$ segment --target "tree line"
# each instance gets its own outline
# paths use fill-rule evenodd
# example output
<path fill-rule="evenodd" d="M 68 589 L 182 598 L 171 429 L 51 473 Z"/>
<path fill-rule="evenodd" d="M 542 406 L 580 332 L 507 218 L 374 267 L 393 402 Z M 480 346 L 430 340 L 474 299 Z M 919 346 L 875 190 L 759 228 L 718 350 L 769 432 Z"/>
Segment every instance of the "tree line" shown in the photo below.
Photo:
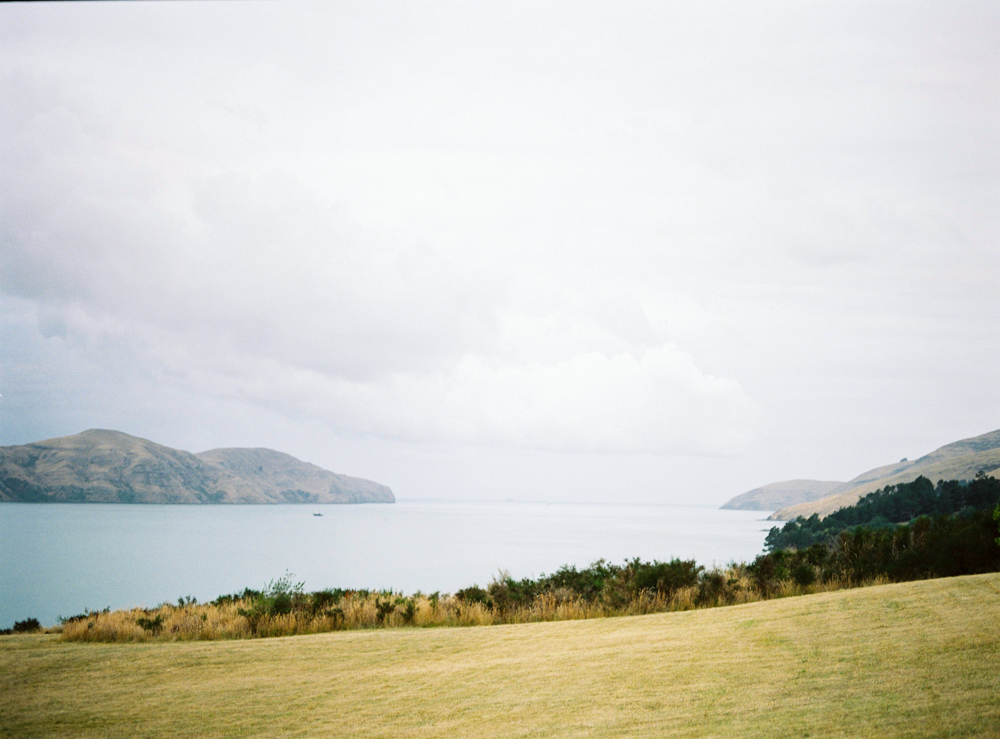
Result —
<path fill-rule="evenodd" d="M 935 485 L 923 475 L 912 482 L 888 486 L 865 496 L 854 505 L 842 508 L 821 519 L 817 514 L 787 522 L 782 528 L 773 527 L 765 539 L 765 551 L 770 552 L 780 549 L 805 549 L 816 543 L 828 543 L 842 532 L 862 526 L 872 529 L 890 529 L 923 516 L 934 517 L 956 514 L 968 516 L 977 511 L 990 511 L 1000 502 L 1000 480 L 987 476 L 980 472 L 973 481 L 941 480 Z"/>
<path fill-rule="evenodd" d="M 860 583 L 877 578 L 900 581 L 1000 571 L 1000 481 L 981 472 L 971 481 L 939 481 L 936 486 L 923 476 L 912 482 L 887 487 L 866 496 L 855 505 L 838 510 L 821 520 L 816 514 L 807 519 L 801 517 L 769 532 L 764 544 L 766 551 L 748 566 L 762 592 L 788 577 L 803 586 L 818 580 Z"/>

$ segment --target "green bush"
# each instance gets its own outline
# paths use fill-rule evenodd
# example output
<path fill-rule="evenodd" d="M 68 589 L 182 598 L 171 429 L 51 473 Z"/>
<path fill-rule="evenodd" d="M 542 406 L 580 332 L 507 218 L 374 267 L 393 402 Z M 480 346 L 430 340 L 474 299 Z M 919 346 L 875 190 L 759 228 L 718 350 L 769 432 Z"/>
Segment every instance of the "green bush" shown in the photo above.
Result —
<path fill-rule="evenodd" d="M 415 598 L 411 597 L 412 598 L 400 598 L 397 607 L 402 617 L 404 624 L 408 625 L 412 624 L 415 618 L 417 606 Z"/>
<path fill-rule="evenodd" d="M 290 573 L 286 572 L 285 576 L 271 581 L 262 591 L 256 592 L 252 599 L 251 608 L 239 608 L 237 612 L 248 620 L 252 632 L 256 633 L 261 620 L 265 617 L 288 614 L 295 610 L 302 610 L 310 604 L 311 600 L 304 592 L 304 582 L 295 583 L 291 578 L 295 577 Z"/>
<path fill-rule="evenodd" d="M 507 572 L 502 572 L 490 584 L 487 590 L 488 601 L 493 609 L 501 613 L 505 613 L 518 608 L 529 606 L 537 595 L 538 589 L 536 582 L 528 578 L 517 581 L 513 580 Z"/>
<path fill-rule="evenodd" d="M 455 596 L 459 601 L 467 603 L 478 603 L 488 605 L 492 603 L 488 592 L 477 585 L 473 585 L 456 592 Z"/>
<path fill-rule="evenodd" d="M 330 611 L 343 600 L 346 591 L 338 589 L 325 589 L 327 590 L 317 591 L 308 595 L 308 602 L 311 613 L 315 615 Z"/>
<path fill-rule="evenodd" d="M 35 618 L 29 618 L 22 621 L 15 622 L 11 630 L 12 633 L 30 633 L 40 631 L 42 627 L 39 621 Z"/>
<path fill-rule="evenodd" d="M 578 571 L 575 566 L 563 566 L 553 574 L 547 577 L 543 575 L 537 582 L 537 591 L 550 591 L 567 590 L 589 602 L 599 599 L 605 592 L 608 585 L 615 582 L 622 572 L 623 568 L 608 564 L 605 560 L 601 559 L 593 563 L 589 567 Z"/>
<path fill-rule="evenodd" d="M 136 619 L 136 622 L 140 627 L 154 635 L 156 635 L 162 630 L 163 620 L 163 615 L 158 613 L 154 618 L 140 617 Z"/>
<path fill-rule="evenodd" d="M 727 582 L 725 575 L 717 569 L 702 573 L 699 582 L 698 592 L 696 598 L 696 603 L 703 606 L 712 605 L 718 605 L 725 593 Z"/>
<path fill-rule="evenodd" d="M 815 568 L 806 561 L 795 566 L 791 571 L 792 579 L 800 586 L 806 587 L 814 583 L 816 579 L 816 575 Z"/>
<path fill-rule="evenodd" d="M 245 588 L 244 590 L 231 594 L 221 595 L 213 600 L 211 604 L 216 606 L 227 605 L 243 601 L 257 599 L 262 595 L 262 591 L 255 590 L 250 588 Z"/>
<path fill-rule="evenodd" d="M 758 591 L 762 596 L 766 597 L 770 595 L 776 587 L 779 579 L 778 570 L 778 564 L 781 560 L 782 549 L 773 553 L 758 555 L 755 559 L 747 568 Z"/>
<path fill-rule="evenodd" d="M 376 619 L 378 624 L 383 624 L 390 615 L 395 612 L 397 604 L 391 600 L 381 600 L 381 599 L 376 602 Z"/>
<path fill-rule="evenodd" d="M 704 568 L 700 566 L 693 560 L 684 560 L 674 559 L 668 562 L 660 562 L 655 560 L 649 563 L 642 562 L 637 558 L 630 563 L 626 569 L 631 578 L 631 587 L 634 592 L 655 592 L 661 595 L 671 596 L 679 589 L 696 585 L 700 574 Z"/>

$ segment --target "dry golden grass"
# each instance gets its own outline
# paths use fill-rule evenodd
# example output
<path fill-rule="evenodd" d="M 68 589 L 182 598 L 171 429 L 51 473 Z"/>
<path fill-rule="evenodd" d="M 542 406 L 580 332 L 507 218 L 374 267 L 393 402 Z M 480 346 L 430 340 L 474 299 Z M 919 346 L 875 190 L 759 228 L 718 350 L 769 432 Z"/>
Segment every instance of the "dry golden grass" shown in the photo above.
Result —
<path fill-rule="evenodd" d="M 252 621 L 247 615 L 254 605 L 252 598 L 221 604 L 162 605 L 151 609 L 138 608 L 106 612 L 93 612 L 86 618 L 77 618 L 53 629 L 68 641 L 122 642 L 205 640 L 303 635 L 343 630 L 404 627 L 483 626 L 640 615 L 696 609 L 698 590 L 696 586 L 680 589 L 670 594 L 642 591 L 620 604 L 584 600 L 570 591 L 551 591 L 540 594 L 528 605 L 506 609 L 495 609 L 448 595 L 442 597 L 361 592 L 352 593 L 315 613 L 307 608 L 282 615 L 260 616 Z M 726 584 L 715 601 L 699 606 L 732 605 L 758 601 L 764 598 L 742 569 L 725 571 Z M 785 597 L 832 591 L 848 587 L 851 583 L 837 581 L 801 586 L 789 580 L 779 582 L 771 597 Z M 392 611 L 379 613 L 379 603 L 391 606 Z M 155 629 L 148 626 L 155 619 Z M 413 609 L 408 615 L 406 605 Z"/>
<path fill-rule="evenodd" d="M 48 634 L 0 637 L 0 735 L 15 737 L 307 736 L 430 737 L 1000 737 L 1000 573 L 848 590 L 727 607 L 631 617 L 458 629 L 390 629 L 349 631 L 278 639 L 131 643 L 78 643 Z"/>

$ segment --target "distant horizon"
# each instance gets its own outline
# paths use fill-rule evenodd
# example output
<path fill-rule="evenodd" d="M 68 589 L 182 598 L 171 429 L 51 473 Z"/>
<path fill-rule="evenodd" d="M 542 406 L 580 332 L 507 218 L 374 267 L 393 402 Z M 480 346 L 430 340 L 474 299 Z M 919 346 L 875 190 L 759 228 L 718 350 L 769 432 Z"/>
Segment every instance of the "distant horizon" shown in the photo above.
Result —
<path fill-rule="evenodd" d="M 645 501 L 594 499 L 551 498 L 537 496 L 525 498 L 498 497 L 486 497 L 474 495 L 463 497 L 401 496 L 393 489 L 397 503 L 401 500 L 432 502 L 473 502 L 496 503 L 510 502 L 548 504 L 661 506 L 674 507 L 718 507 L 743 494 L 772 484 L 800 479 L 804 480 L 821 481 L 816 478 L 801 477 L 771 480 L 740 491 L 727 492 L 724 498 L 713 499 L 709 502 L 669 501 L 649 500 Z M 177 449 L 195 455 L 218 449 L 260 449 L 274 451 L 292 456 L 302 462 L 315 465 L 337 474 L 364 479 L 386 484 L 376 478 L 363 477 L 349 470 L 334 470 L 280 449 L 258 446 L 237 447 L 231 446 L 222 446 L 198 451 Z M 123 434 L 169 448 L 176 449 L 154 439 L 139 436 L 117 429 L 91 427 L 75 433 L 23 442 L 27 444 L 78 435 L 90 431 L 106 431 Z M 902 458 L 899 462 L 916 460 L 942 446 L 996 431 L 1000 428 L 970 436 L 952 440 L 933 449 L 927 450 L 910 458 Z M 845 483 L 868 470 L 860 470 L 844 480 L 824 481 Z M 768 508 L 760 511 L 773 513 L 780 508 Z M 893 464 L 890 460 L 872 468 Z M 1 446 L 17 446 L 22 444 L 2 444 Z M 287 505 L 294 505 L 299 503 L 281 503 Z"/>

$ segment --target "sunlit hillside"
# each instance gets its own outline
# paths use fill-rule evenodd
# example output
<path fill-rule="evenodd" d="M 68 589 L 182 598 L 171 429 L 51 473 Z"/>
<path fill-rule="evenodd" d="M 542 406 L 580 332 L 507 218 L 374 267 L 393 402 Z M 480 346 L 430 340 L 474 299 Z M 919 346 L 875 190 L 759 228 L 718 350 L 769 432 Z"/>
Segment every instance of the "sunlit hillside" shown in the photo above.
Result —
<path fill-rule="evenodd" d="M 915 460 L 905 460 L 870 470 L 834 489 L 826 497 L 777 510 L 770 518 L 774 520 L 792 520 L 799 516 L 807 517 L 815 513 L 824 516 L 846 506 L 853 505 L 863 496 L 887 486 L 911 482 L 921 475 L 933 481 L 955 479 L 973 479 L 978 472 L 983 471 L 994 477 L 1000 476 L 1000 429 L 989 433 L 948 444 Z"/>

